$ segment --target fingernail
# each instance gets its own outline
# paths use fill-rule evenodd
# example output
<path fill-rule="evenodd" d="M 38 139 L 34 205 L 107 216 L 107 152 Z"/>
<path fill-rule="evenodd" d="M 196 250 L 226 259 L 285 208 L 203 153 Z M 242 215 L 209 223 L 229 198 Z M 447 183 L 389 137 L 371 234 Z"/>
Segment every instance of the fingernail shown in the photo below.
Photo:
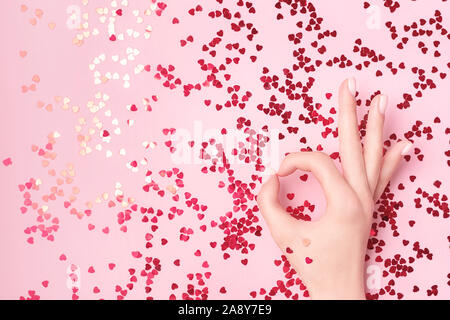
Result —
<path fill-rule="evenodd" d="M 356 92 L 356 82 L 354 77 L 351 77 L 347 79 L 348 89 L 353 96 L 355 96 Z"/>
<path fill-rule="evenodd" d="M 401 153 L 401 155 L 405 155 L 408 154 L 411 149 L 411 147 L 414 145 L 410 142 L 409 141 L 408 145 L 405 146 Z"/>
<path fill-rule="evenodd" d="M 384 114 L 387 106 L 387 96 L 383 94 L 384 95 L 380 95 L 378 103 L 378 109 L 381 114 Z"/>

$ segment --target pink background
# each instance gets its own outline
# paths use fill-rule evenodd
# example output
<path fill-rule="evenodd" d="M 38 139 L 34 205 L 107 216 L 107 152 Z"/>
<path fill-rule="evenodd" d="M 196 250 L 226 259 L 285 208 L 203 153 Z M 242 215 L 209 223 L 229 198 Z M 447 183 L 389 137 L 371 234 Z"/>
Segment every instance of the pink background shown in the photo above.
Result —
<path fill-rule="evenodd" d="M 261 81 L 263 66 L 270 69 L 269 75 L 279 75 L 281 86 L 284 81 L 283 68 L 291 68 L 296 61 L 291 51 L 305 47 L 305 55 L 324 63 L 308 74 L 302 69 L 294 72 L 294 82 L 301 81 L 304 85 L 310 76 L 316 80 L 308 93 L 321 107 L 318 113 L 336 120 L 336 93 L 339 82 L 351 74 L 357 78 L 361 118 L 367 110 L 365 102 L 378 90 L 390 96 L 385 131 L 387 141 L 392 133 L 403 139 L 420 119 L 422 135 L 411 137 L 417 151 L 401 167 L 391 182 L 392 198 L 389 205 L 401 204 L 390 219 L 398 228 L 395 237 L 388 221 L 386 228 L 378 225 L 384 209 L 377 206 L 377 239 L 386 243 L 378 249 L 369 249 L 368 265 L 375 265 L 389 274 L 380 275 L 381 290 L 367 290 L 374 298 L 389 299 L 450 298 L 449 279 L 448 159 L 449 74 L 449 38 L 427 21 L 440 9 L 444 29 L 448 26 L 449 4 L 445 1 L 400 1 L 400 7 L 391 12 L 382 1 L 370 1 L 371 7 L 379 10 L 379 29 L 369 29 L 365 23 L 371 14 L 361 1 L 313 1 L 323 30 L 337 30 L 337 36 L 318 41 L 328 49 L 322 55 L 310 44 L 317 39 L 317 31 L 306 31 L 310 13 L 291 16 L 287 4 L 277 9 L 274 1 L 253 1 L 254 15 L 237 1 L 171 1 L 152 9 L 150 0 L 120 3 L 113 9 L 111 1 L 1 1 L 1 92 L 2 100 L 0 170 L 2 191 L 0 235 L 0 298 L 85 299 L 147 298 L 168 299 L 172 294 L 178 299 L 202 296 L 189 290 L 189 283 L 206 293 L 208 299 L 238 299 L 263 298 L 286 299 L 286 291 L 272 288 L 289 286 L 290 298 L 306 299 L 304 287 L 288 283 L 282 268 L 273 261 L 281 259 L 281 253 L 273 242 L 263 221 L 252 223 L 262 227 L 261 236 L 245 232 L 244 239 L 255 246 L 249 253 L 221 248 L 225 236 L 224 230 L 210 223 L 246 217 L 242 209 L 234 211 L 233 196 L 228 190 L 227 173 L 201 173 L 202 164 L 175 164 L 165 143 L 171 138 L 162 131 L 168 127 L 193 131 L 195 121 L 201 121 L 203 129 L 235 130 L 239 116 L 251 120 L 251 129 L 259 130 L 266 124 L 270 130 L 280 130 L 286 137 L 279 141 L 280 155 L 308 147 L 316 150 L 320 144 L 329 155 L 337 151 L 337 138 L 330 133 L 325 139 L 321 134 L 327 127 L 335 131 L 336 124 L 306 124 L 298 119 L 299 114 L 308 115 L 302 101 L 292 101 L 275 89 L 265 90 Z M 307 200 L 316 207 L 313 212 L 306 211 L 314 220 L 325 206 L 317 183 L 311 177 L 304 183 L 297 178 L 303 173 L 297 173 L 284 181 L 280 197 L 286 206 L 300 206 Z M 89 35 L 80 46 L 73 39 L 84 31 L 67 28 L 67 7 L 74 4 L 88 14 L 86 31 L 98 30 L 98 35 Z M 252 41 L 247 40 L 248 29 L 236 33 L 229 25 L 242 19 L 209 18 L 208 12 L 225 8 L 233 12 L 239 11 L 244 21 L 259 30 Z M 224 87 L 204 86 L 207 74 L 196 62 L 201 59 L 218 67 L 226 59 L 240 56 L 239 64 L 230 64 L 217 75 Z M 130 88 L 124 88 L 122 79 L 96 85 L 89 65 L 103 53 L 106 61 L 96 65 L 95 70 L 130 75 Z M 279 117 L 269 116 L 257 109 L 258 103 L 268 107 L 272 94 L 293 113 L 288 125 Z M 233 107 L 216 110 L 215 106 L 231 98 L 226 87 L 240 84 L 239 99 L 248 91 L 252 94 L 244 109 Z M 352 50 L 358 37 L 368 47 L 386 58 L 359 71 L 354 66 L 369 59 Z M 158 65 L 176 67 L 172 74 L 183 83 L 172 90 L 155 77 Z M 175 178 L 161 176 L 160 171 L 175 168 L 183 172 L 183 186 L 177 192 L 179 200 L 175 201 L 165 187 L 175 185 Z M 262 176 L 253 165 L 231 164 L 236 179 L 251 184 L 253 175 Z M 405 276 L 396 277 L 385 264 L 386 259 L 392 259 L 398 253 L 405 261 L 400 263 L 411 267 Z M 73 182 L 64 181 L 55 200 L 46 199 L 69 163 L 74 165 Z M 418 76 L 411 69 L 415 67 L 422 68 L 437 87 L 422 89 L 422 97 L 416 97 Z M 145 257 L 159 258 L 161 266 L 151 283 L 140 273 L 146 266 Z M 433 30 L 433 34 L 414 37 L 402 27 L 422 18 L 427 20 L 423 30 Z M 93 152 L 83 156 L 76 126 L 84 118 L 81 135 L 89 135 L 89 128 L 95 129 L 87 145 Z M 166 192 L 161 198 L 156 191 L 143 192 L 147 170 L 152 171 L 151 178 Z M 88 106 L 98 92 L 110 96 L 102 109 L 92 114 Z M 141 206 L 163 211 L 157 222 L 142 222 Z M 115 54 L 124 59 L 128 47 L 139 49 L 139 54 L 125 66 L 111 60 Z M 222 41 L 213 48 L 218 54 L 214 57 L 202 50 L 220 30 L 224 31 Z M 353 65 L 345 68 L 326 66 L 326 61 L 342 55 L 352 60 Z M 124 40 L 111 41 L 108 32 L 108 17 L 116 15 L 115 34 L 125 33 Z M 208 209 L 197 210 L 185 202 L 185 191 Z M 120 183 L 124 195 L 131 203 L 122 205 L 115 197 L 116 183 Z M 244 54 L 228 50 L 225 45 L 237 42 L 247 50 Z M 202 83 L 201 90 L 193 89 L 187 97 L 183 95 L 183 85 Z M 28 229 L 43 224 L 47 228 L 55 224 L 59 228 L 43 235 L 41 231 Z M 302 43 L 294 44 L 288 40 L 288 34 L 303 32 Z M 120 224 L 117 215 L 127 209 L 132 211 L 130 220 Z M 406 93 L 414 97 L 408 108 L 398 108 Z M 182 227 L 193 229 L 188 241 L 179 240 Z M 99 21 L 98 7 L 109 8 L 105 24 Z M 386 24 L 390 20 L 400 36 L 393 41 Z M 71 264 L 80 279 L 68 286 Z M 416 192 L 418 188 L 437 198 L 434 204 Z M 30 189 L 25 185 L 30 179 L 41 180 L 40 186 Z M 174 206 L 184 212 L 169 220 L 170 209 Z M 151 71 L 133 72 L 138 65 L 150 65 Z M 146 233 L 153 234 L 152 248 L 146 248 Z M 61 135 L 49 146 L 47 137 L 55 132 Z M 402 37 L 410 38 L 402 50 L 396 47 Z M 144 111 L 143 98 L 149 98 L 152 111 Z M 135 39 L 125 34 L 128 28 L 141 34 Z M 390 61 L 399 71 L 394 76 L 386 64 Z M 144 29 L 152 25 L 150 39 L 144 39 Z M 417 45 L 421 40 L 429 50 L 425 55 Z M 144 141 L 157 143 L 154 149 L 142 147 Z M 192 16 L 188 11 L 199 4 L 203 8 Z M 297 134 L 288 134 L 287 126 L 299 127 Z M 143 22 L 138 24 L 132 10 L 138 10 Z M 179 41 L 193 35 L 193 41 L 182 46 Z M 126 166 L 137 160 L 137 173 Z M 247 205 L 252 209 L 256 204 L 250 194 Z M 67 107 L 55 97 L 71 99 Z M 51 154 L 55 155 L 46 167 L 42 162 Z M 110 133 L 110 141 L 101 137 L 104 129 Z M 133 103 L 139 108 L 135 113 L 126 108 Z M 286 198 L 288 192 L 296 192 L 293 201 Z M 102 124 L 102 129 L 95 128 L 94 117 Z M 301 30 L 295 26 L 300 19 L 305 24 Z M 427 213 L 428 206 L 437 212 L 438 216 Z M 197 280 L 195 273 L 201 273 L 205 283 Z M 136 282 L 130 274 L 130 267 L 135 269 Z M 224 79 L 224 73 L 232 74 L 230 82 Z M 109 199 L 95 203 L 105 193 Z M 92 203 L 91 214 L 87 216 L 88 202 Z M 151 16 L 144 16 L 145 9 L 152 10 Z M 226 188 L 219 188 L 219 181 L 225 181 Z M 134 258 L 132 252 L 139 252 L 143 257 Z M 421 207 L 416 207 L 416 198 L 421 198 Z M 285 19 L 277 20 L 277 13 L 282 13 Z M 256 51 L 256 44 L 263 45 L 262 51 Z M 72 199 L 73 187 L 80 188 Z M 257 55 L 256 63 L 249 60 L 252 55 Z M 197 213 L 202 213 L 206 216 L 200 221 Z M 151 225 L 157 225 L 159 230 L 151 231 Z M 213 100 L 208 108 L 203 101 Z M 122 17 L 114 12 L 122 8 Z M 231 256 L 224 261 L 224 251 Z M 80 212 L 81 219 L 71 213 Z M 135 120 L 131 127 L 126 120 Z M 146 157 L 147 164 L 138 163 Z M 298 142 L 305 136 L 307 143 Z M 108 149 L 113 156 L 105 157 Z M 180 258 L 180 266 L 173 265 Z"/>

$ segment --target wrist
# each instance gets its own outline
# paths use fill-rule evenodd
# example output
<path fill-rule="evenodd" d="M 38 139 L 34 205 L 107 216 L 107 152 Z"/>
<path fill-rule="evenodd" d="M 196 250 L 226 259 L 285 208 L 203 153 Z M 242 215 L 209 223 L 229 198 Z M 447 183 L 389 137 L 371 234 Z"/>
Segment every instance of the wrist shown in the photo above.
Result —
<path fill-rule="evenodd" d="M 343 287 L 324 289 L 308 289 L 309 294 L 312 300 L 364 300 L 366 299 L 364 287 L 363 286 L 359 287 L 360 286 L 353 288 Z"/>
<path fill-rule="evenodd" d="M 314 300 L 366 300 L 365 292 L 364 277 L 363 269 L 360 270 L 346 270 L 342 272 L 336 272 L 333 277 L 327 276 L 319 281 L 307 285 L 310 297 Z"/>

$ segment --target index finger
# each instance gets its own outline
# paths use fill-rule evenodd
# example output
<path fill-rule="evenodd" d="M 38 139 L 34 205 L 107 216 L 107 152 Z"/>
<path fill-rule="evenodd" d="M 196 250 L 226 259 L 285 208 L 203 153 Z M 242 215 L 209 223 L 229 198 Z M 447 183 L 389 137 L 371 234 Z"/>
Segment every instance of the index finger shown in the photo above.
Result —
<path fill-rule="evenodd" d="M 336 203 L 343 200 L 341 198 L 341 193 L 335 192 L 337 188 L 349 188 L 347 184 L 329 156 L 321 152 L 298 152 L 289 154 L 282 162 L 277 174 L 280 176 L 286 176 L 298 169 L 312 172 L 321 185 L 328 203 Z"/>

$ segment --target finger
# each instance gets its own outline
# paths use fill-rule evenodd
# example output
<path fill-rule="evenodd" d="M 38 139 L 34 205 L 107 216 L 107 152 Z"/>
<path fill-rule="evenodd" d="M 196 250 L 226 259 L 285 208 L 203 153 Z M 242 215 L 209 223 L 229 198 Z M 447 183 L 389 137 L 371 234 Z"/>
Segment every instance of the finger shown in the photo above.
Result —
<path fill-rule="evenodd" d="M 278 199 L 279 187 L 279 180 L 277 175 L 273 174 L 268 177 L 266 182 L 263 184 L 257 197 L 257 202 L 260 210 L 274 238 L 276 238 L 288 229 L 293 223 L 296 220 L 286 212 L 282 207 Z"/>
<path fill-rule="evenodd" d="M 285 157 L 281 164 L 277 174 L 280 176 L 286 176 L 298 169 L 305 171 L 310 171 L 317 178 L 323 189 L 328 203 L 331 204 L 342 200 L 337 191 L 336 193 L 336 188 L 349 188 L 349 187 L 329 156 L 321 152 L 300 152 L 296 153 L 292 153 Z"/>
<path fill-rule="evenodd" d="M 378 182 L 383 155 L 383 136 L 384 116 L 387 103 L 387 95 L 378 95 L 372 99 L 371 105 L 369 113 L 366 134 L 364 144 L 364 159 L 368 183 L 372 195 L 373 195 Z"/>
<path fill-rule="evenodd" d="M 412 143 L 408 141 L 400 141 L 386 153 L 384 157 L 379 179 L 374 195 L 374 199 L 375 201 L 381 196 L 399 164 L 403 156 L 407 154 L 410 150 L 412 146 Z"/>
<path fill-rule="evenodd" d="M 340 154 L 344 176 L 355 192 L 359 195 L 361 199 L 371 198 L 370 190 L 368 186 L 364 162 L 360 137 L 358 129 L 358 124 L 356 111 L 355 90 L 355 78 L 350 78 L 341 83 L 339 91 L 339 114 L 338 118 Z"/>

